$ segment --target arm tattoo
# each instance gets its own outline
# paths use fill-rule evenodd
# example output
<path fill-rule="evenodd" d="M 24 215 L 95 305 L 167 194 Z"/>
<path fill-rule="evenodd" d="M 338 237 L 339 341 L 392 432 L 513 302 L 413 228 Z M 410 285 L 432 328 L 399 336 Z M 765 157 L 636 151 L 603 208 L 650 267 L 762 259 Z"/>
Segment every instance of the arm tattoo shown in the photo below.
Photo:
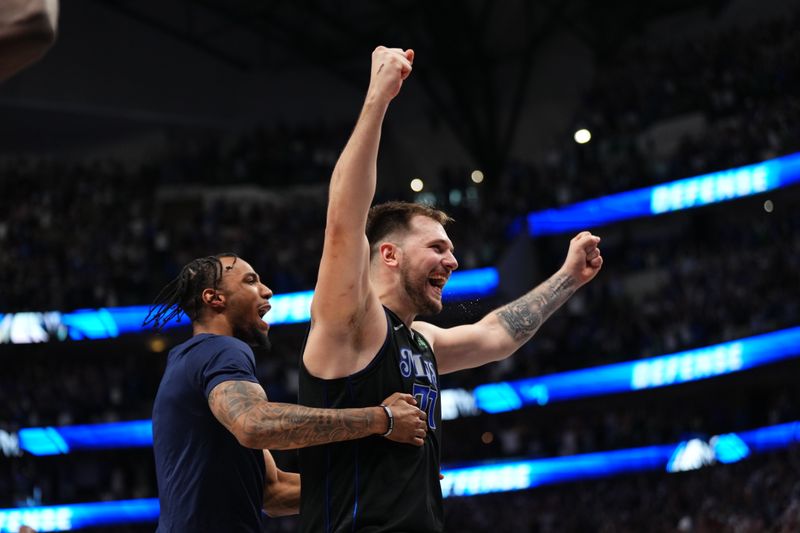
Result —
<path fill-rule="evenodd" d="M 252 448 L 291 449 L 366 437 L 376 433 L 373 411 L 366 409 L 317 409 L 298 405 L 269 402 L 260 384 L 243 381 L 228 381 L 216 386 L 208 397 L 209 405 L 216 418 L 245 445 Z"/>
<path fill-rule="evenodd" d="M 557 274 L 526 294 L 496 311 L 502 325 L 513 339 L 518 342 L 525 342 L 536 332 L 543 322 L 571 296 L 576 291 L 576 282 L 571 276 Z"/>

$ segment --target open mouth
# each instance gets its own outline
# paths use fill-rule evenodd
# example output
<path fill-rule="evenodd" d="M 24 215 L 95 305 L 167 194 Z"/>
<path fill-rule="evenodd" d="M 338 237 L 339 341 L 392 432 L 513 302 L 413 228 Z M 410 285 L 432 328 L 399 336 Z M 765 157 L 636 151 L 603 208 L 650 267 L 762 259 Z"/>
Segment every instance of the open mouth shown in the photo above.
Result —
<path fill-rule="evenodd" d="M 262 320 L 264 317 L 268 312 L 271 308 L 271 306 L 267 304 L 265 305 L 259 306 L 258 311 L 259 316 Z"/>
<path fill-rule="evenodd" d="M 440 291 L 442 291 L 450 276 L 439 274 L 428 277 L 428 284 Z"/>

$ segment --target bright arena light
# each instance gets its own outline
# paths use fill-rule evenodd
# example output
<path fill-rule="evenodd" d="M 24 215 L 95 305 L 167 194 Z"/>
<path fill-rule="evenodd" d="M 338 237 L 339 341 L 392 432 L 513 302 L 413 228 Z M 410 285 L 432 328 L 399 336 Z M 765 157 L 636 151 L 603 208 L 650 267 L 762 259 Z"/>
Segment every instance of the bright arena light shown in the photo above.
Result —
<path fill-rule="evenodd" d="M 767 213 L 771 213 L 774 209 L 774 205 L 772 201 L 770 200 L 766 200 L 763 205 L 764 209 Z"/>
<path fill-rule="evenodd" d="M 410 184 L 410 188 L 415 192 L 419 192 L 423 190 L 424 186 L 424 182 L 419 178 L 415 178 L 411 180 Z"/>
<path fill-rule="evenodd" d="M 575 132 L 574 137 L 575 142 L 579 144 L 584 144 L 588 143 L 591 139 L 591 134 L 589 130 L 585 129 L 580 129 Z"/>
<path fill-rule="evenodd" d="M 484 178 L 484 173 L 480 170 L 474 170 L 471 174 L 471 179 L 474 183 L 478 184 L 483 182 Z"/>

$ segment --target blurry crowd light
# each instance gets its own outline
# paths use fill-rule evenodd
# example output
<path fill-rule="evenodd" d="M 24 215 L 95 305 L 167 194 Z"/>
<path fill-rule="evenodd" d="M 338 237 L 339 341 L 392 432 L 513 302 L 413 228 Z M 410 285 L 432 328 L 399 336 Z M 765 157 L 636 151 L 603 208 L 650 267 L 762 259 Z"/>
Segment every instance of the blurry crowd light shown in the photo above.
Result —
<path fill-rule="evenodd" d="M 484 175 L 482 171 L 477 169 L 471 172 L 471 181 L 477 184 L 482 183 L 484 179 Z"/>
<path fill-rule="evenodd" d="M 576 131 L 574 135 L 574 139 L 576 143 L 580 144 L 584 144 L 588 143 L 591 139 L 591 132 L 587 129 L 583 128 Z"/>
<path fill-rule="evenodd" d="M 410 187 L 414 192 L 418 192 L 422 191 L 424 187 L 424 183 L 422 179 L 418 178 L 413 178 L 410 183 Z"/>

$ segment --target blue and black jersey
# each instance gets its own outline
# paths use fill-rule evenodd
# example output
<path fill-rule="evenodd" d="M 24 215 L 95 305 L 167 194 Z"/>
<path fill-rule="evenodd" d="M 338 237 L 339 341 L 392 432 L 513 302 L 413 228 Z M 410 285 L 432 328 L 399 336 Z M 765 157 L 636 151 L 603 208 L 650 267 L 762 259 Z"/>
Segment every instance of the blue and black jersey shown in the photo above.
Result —
<path fill-rule="evenodd" d="M 366 368 L 345 378 L 326 380 L 312 376 L 301 362 L 299 404 L 322 408 L 355 408 L 376 406 L 393 392 L 406 392 L 416 396 L 418 407 L 428 413 L 428 433 L 422 447 L 396 443 L 379 436 L 300 449 L 300 467 L 302 479 L 300 516 L 301 531 L 310 533 L 379 532 L 439 532 L 443 530 L 443 504 L 439 479 L 440 461 L 441 411 L 439 399 L 438 372 L 435 357 L 426 339 L 419 333 L 409 329 L 394 313 L 386 309 L 387 333 L 384 345 Z M 337 347 L 331 346 L 333 357 Z"/>

